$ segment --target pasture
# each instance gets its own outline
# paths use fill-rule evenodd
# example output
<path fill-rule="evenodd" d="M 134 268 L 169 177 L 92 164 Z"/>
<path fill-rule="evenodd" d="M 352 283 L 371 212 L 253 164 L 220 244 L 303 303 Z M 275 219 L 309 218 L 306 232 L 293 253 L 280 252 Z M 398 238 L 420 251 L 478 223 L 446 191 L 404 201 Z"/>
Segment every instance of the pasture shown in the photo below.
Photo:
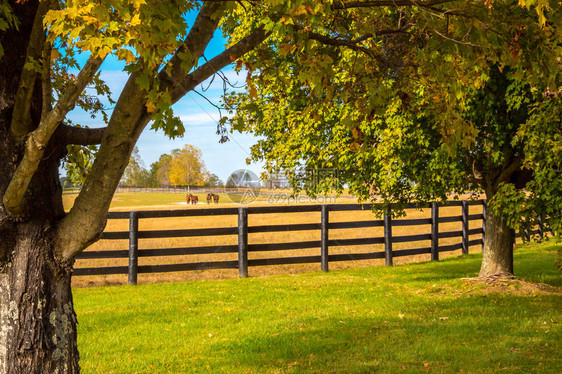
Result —
<path fill-rule="evenodd" d="M 185 282 L 80 288 L 74 289 L 81 364 L 84 373 L 303 373 L 499 373 L 562 373 L 561 347 L 562 337 L 562 279 L 560 271 L 554 268 L 555 252 L 561 246 L 547 243 L 519 245 L 515 252 L 515 270 L 520 279 L 545 285 L 515 281 L 489 285 L 461 278 L 477 276 L 481 258 L 479 253 L 437 261 L 388 267 L 366 267 L 323 273 L 319 271 L 294 275 L 278 275 L 238 279 L 191 281 Z"/>
<path fill-rule="evenodd" d="M 111 210 L 116 211 L 178 209 L 198 209 L 210 207 L 205 202 L 191 207 L 184 202 L 185 194 L 134 193 L 116 195 Z M 237 216 L 212 216 L 144 219 L 139 222 L 139 230 L 158 230 L 199 229 L 237 226 Z M 231 235 L 183 238 L 146 239 L 139 241 L 139 249 L 151 249 L 208 246 L 229 246 L 237 244 L 237 236 Z M 170 281 L 180 281 L 194 279 L 210 279 L 231 278 L 239 276 L 237 270 L 225 269 L 139 275 L 139 283 Z M 283 225 L 320 223 L 320 212 L 300 212 L 296 213 L 252 214 L 249 217 L 249 226 L 262 225 Z M 139 259 L 139 265 L 157 265 L 215 261 L 233 261 L 237 259 L 237 253 L 214 253 L 184 256 L 146 257 Z M 254 233 L 249 235 L 249 244 L 278 243 L 286 243 L 302 241 L 316 241 L 320 239 L 318 230 L 269 233 Z M 272 274 L 314 271 L 319 269 L 320 264 L 300 264 L 296 265 L 264 266 L 250 268 L 250 276 Z M 338 240 L 371 237 L 379 237 L 383 235 L 383 227 L 367 227 L 369 228 L 335 230 L 330 232 L 330 240 Z M 127 283 L 127 275 L 106 275 L 102 276 L 73 277 L 73 286 L 84 286 Z M 278 257 L 305 256 L 320 255 L 319 248 L 284 251 L 250 252 L 249 260 Z M 375 218 L 372 212 L 367 211 L 330 212 L 330 222 L 368 221 Z M 383 250 L 384 244 L 348 245 L 330 249 L 330 254 L 338 255 L 351 255 L 367 251 L 376 252 Z M 127 266 L 128 259 L 100 259 L 78 260 L 75 267 Z M 119 250 L 128 249 L 128 240 L 101 240 L 88 249 L 92 251 Z M 384 258 L 358 261 L 331 263 L 330 269 L 335 270 L 353 267 L 384 265 Z M 430 234 L 431 224 L 416 226 L 393 227 L 393 235 Z M 107 231 L 127 231 L 129 223 L 127 219 L 117 219 L 108 221 Z M 396 264 L 430 260 L 429 254 L 395 258 Z M 429 246 L 427 241 L 394 244 L 393 249 L 398 250 Z M 407 218 L 429 218 L 429 209 L 420 210 L 408 209 Z M 440 217 L 460 215 L 460 207 L 445 207 L 440 209 Z M 453 231 L 461 229 L 461 222 L 440 223 L 441 231 Z M 440 246 L 459 243 L 460 238 L 444 238 L 439 241 Z M 482 213 L 482 206 L 470 206 L 470 214 Z M 470 221 L 470 229 L 481 227 L 481 221 Z M 231 207 L 236 205 L 232 203 L 224 202 L 211 207 Z M 460 254 L 460 250 L 444 253 L 440 257 Z M 74 196 L 65 194 L 65 204 L 70 204 Z M 349 198 L 342 198 L 335 201 L 349 203 L 356 202 Z M 267 201 L 256 201 L 251 206 L 268 205 Z M 469 248 L 472 253 L 480 252 L 480 245 Z"/>

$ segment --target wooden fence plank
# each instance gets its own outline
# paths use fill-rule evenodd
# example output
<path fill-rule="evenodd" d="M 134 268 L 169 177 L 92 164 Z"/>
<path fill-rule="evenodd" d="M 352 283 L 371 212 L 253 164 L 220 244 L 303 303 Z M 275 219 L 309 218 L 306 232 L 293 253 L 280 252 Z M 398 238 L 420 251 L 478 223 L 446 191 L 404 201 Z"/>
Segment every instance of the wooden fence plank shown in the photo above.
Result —
<path fill-rule="evenodd" d="M 183 217 L 204 216 L 227 215 L 232 215 L 237 214 L 238 208 L 201 208 L 203 209 L 195 208 L 188 208 L 181 210 L 174 210 L 152 211 L 139 211 L 139 218 L 160 218 Z"/>
<path fill-rule="evenodd" d="M 371 221 L 360 221 L 338 222 L 333 222 L 329 223 L 329 229 L 350 229 L 374 227 L 384 227 L 384 220 L 373 220 Z"/>
<path fill-rule="evenodd" d="M 129 232 L 127 231 L 116 231 L 114 232 L 103 232 L 100 238 L 100 239 L 109 240 L 124 240 L 129 239 Z"/>
<path fill-rule="evenodd" d="M 248 251 L 252 252 L 261 251 L 272 251 L 291 250 L 298 249 L 317 248 L 321 248 L 321 240 L 315 241 L 292 242 L 284 243 L 276 243 L 256 244 L 252 244 L 248 245 Z"/>
<path fill-rule="evenodd" d="M 166 230 L 153 230 L 141 231 L 138 236 L 140 239 L 173 238 L 178 237 L 211 236 L 226 235 L 238 235 L 238 227 L 228 227 L 226 228 L 212 228 L 190 229 Z"/>
<path fill-rule="evenodd" d="M 108 250 L 106 251 L 85 251 L 81 253 L 75 258 L 79 260 L 92 259 L 108 259 L 129 258 L 129 250 Z"/>
<path fill-rule="evenodd" d="M 189 271 L 193 270 L 214 269 L 238 269 L 238 261 L 215 261 L 213 262 L 204 262 L 190 263 L 174 264 L 152 265 L 143 265 L 139 266 L 138 271 L 140 273 L 161 273 L 168 272 Z"/>
<path fill-rule="evenodd" d="M 212 254 L 219 253 L 238 253 L 238 245 L 224 245 L 222 246 L 211 246 L 189 247 L 168 248 L 152 249 L 142 249 L 138 251 L 138 256 L 141 257 L 169 256 L 186 255 Z"/>
<path fill-rule="evenodd" d="M 481 214 L 472 214 L 468 215 L 468 219 L 469 221 L 474 220 L 479 220 L 483 219 L 483 214 L 479 213 Z"/>
<path fill-rule="evenodd" d="M 439 223 L 445 223 L 458 222 L 462 222 L 462 216 L 460 215 L 458 216 L 453 216 L 439 217 Z"/>
<path fill-rule="evenodd" d="M 437 235 L 440 239 L 445 238 L 451 238 L 458 237 L 462 237 L 462 230 L 459 230 L 455 231 L 451 231 L 441 232 Z"/>
<path fill-rule="evenodd" d="M 411 242 L 416 241 L 431 240 L 433 235 L 429 234 L 417 234 L 415 235 L 395 236 L 392 237 L 392 242 L 394 243 Z"/>
<path fill-rule="evenodd" d="M 299 256 L 297 257 L 271 258 L 252 259 L 248 261 L 248 266 L 264 266 L 273 265 L 294 264 L 317 263 L 321 262 L 321 256 Z"/>
<path fill-rule="evenodd" d="M 455 250 L 462 249 L 462 243 L 459 243 L 451 245 L 440 246 L 440 252 L 454 251 Z"/>
<path fill-rule="evenodd" d="M 393 256 L 395 257 L 406 256 L 415 255 L 426 254 L 431 253 L 431 247 L 425 247 L 421 248 L 415 248 L 411 249 L 395 250 L 393 252 Z"/>
<path fill-rule="evenodd" d="M 372 238 L 365 238 L 343 239 L 335 239 L 329 240 L 329 246 L 348 246 L 363 245 L 380 244 L 384 244 L 386 240 L 382 237 L 376 237 Z"/>
<path fill-rule="evenodd" d="M 392 221 L 392 225 L 395 226 L 410 226 L 427 225 L 432 223 L 432 222 L 431 218 L 424 218 L 420 219 L 396 219 Z"/>
<path fill-rule="evenodd" d="M 287 213 L 310 212 L 316 212 L 321 210 L 320 205 L 284 205 L 280 206 L 274 206 L 252 207 L 248 207 L 248 214 L 257 214 L 280 213 Z"/>
<path fill-rule="evenodd" d="M 333 262 L 340 261 L 355 261 L 359 260 L 378 259 L 385 259 L 385 252 L 373 252 L 371 253 L 357 253 L 339 254 L 335 254 L 329 255 L 329 260 Z"/>
<path fill-rule="evenodd" d="M 93 267 L 83 268 L 76 268 L 72 271 L 74 276 L 95 275 L 107 275 L 124 274 L 122 275 L 128 274 L 128 266 L 117 266 L 113 267 L 99 267 L 91 268 Z"/>
<path fill-rule="evenodd" d="M 306 231 L 317 230 L 321 229 L 320 224 L 316 223 L 312 223 L 308 224 L 300 224 L 278 225 L 270 225 L 254 226 L 248 227 L 248 233 L 276 232 L 295 231 Z"/>

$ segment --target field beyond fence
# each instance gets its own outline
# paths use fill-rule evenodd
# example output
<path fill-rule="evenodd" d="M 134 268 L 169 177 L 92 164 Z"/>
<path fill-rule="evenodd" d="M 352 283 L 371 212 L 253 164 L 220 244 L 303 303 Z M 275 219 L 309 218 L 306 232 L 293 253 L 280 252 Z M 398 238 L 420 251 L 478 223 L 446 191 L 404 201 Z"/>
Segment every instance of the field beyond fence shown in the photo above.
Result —
<path fill-rule="evenodd" d="M 389 215 L 377 219 L 371 210 L 371 204 L 335 204 L 313 205 L 253 206 L 151 211 L 109 212 L 107 228 L 100 241 L 79 256 L 75 268 L 74 285 L 81 286 L 85 285 L 169 281 L 206 278 L 217 278 L 330 269 L 434 260 L 451 255 L 480 251 L 484 240 L 485 200 L 470 200 L 428 204 L 424 206 L 408 206 L 406 217 L 392 219 Z"/>

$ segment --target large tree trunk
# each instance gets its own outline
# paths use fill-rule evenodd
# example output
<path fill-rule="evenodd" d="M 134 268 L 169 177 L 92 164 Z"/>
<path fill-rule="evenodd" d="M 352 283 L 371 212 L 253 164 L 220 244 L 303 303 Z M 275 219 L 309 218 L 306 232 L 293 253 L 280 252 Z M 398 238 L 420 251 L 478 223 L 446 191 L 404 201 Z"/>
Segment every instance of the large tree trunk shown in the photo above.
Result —
<path fill-rule="evenodd" d="M 11 373 L 73 373 L 79 371 L 76 338 L 76 317 L 74 313 L 70 282 L 71 264 L 55 258 L 55 230 L 55 223 L 64 216 L 58 172 L 59 162 L 65 149 L 64 145 L 53 142 L 48 145 L 38 170 L 34 174 L 25 196 L 26 208 L 25 214 L 19 217 L 9 215 L 0 200 L 0 374 Z M 0 60 L 0 197 L 4 196 L 7 187 L 25 150 L 23 143 L 17 141 L 11 136 L 10 127 L 33 23 L 39 1 L 27 1 L 21 2 L 9 1 L 19 23 L 19 27 L 0 32 L 0 41 L 6 52 Z M 36 80 L 29 108 L 30 130 L 36 128 L 42 114 L 41 84 Z"/>
<path fill-rule="evenodd" d="M 483 257 L 479 277 L 485 277 L 493 275 L 499 275 L 504 276 L 513 274 L 513 252 L 515 235 L 514 230 L 510 228 L 505 220 L 498 216 L 488 213 L 486 217 L 485 234 Z"/>
<path fill-rule="evenodd" d="M 0 273 L 0 373 L 72 373 L 79 372 L 76 338 L 76 318 L 73 307 L 71 288 L 70 264 L 63 265 L 52 257 L 53 251 L 52 231 L 42 223 L 33 221 L 19 226 L 12 257 Z"/>
<path fill-rule="evenodd" d="M 53 242 L 42 231 L 40 225 L 26 225 L 24 231 L 30 236 L 17 242 L 14 257 L 4 272 L 0 273 L 0 297 L 2 301 L 0 312 L 0 373 L 73 373 L 79 371 L 76 341 L 76 318 L 74 314 L 70 283 L 70 272 L 55 261 L 48 253 L 52 253 L 49 242 Z"/>

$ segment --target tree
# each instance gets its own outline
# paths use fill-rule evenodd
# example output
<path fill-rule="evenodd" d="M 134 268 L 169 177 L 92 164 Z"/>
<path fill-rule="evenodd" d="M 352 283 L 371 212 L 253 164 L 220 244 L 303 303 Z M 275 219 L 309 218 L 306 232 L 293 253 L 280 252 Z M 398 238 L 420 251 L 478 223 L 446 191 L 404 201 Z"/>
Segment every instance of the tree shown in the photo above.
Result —
<path fill-rule="evenodd" d="M 150 187 L 149 182 L 150 175 L 148 170 L 144 167 L 144 163 L 141 158 L 137 147 L 134 147 L 133 151 L 130 158 L 129 162 L 124 172 L 121 182 L 124 186 L 135 187 Z"/>
<path fill-rule="evenodd" d="M 237 3 L 181 1 L 172 3 L 137 1 L 92 2 L 83 0 L 62 2 L 46 0 L 10 1 L 0 4 L 0 42 L 2 54 L 0 66 L 0 223 L 0 373 L 46 372 L 79 372 L 75 317 L 70 284 L 74 257 L 98 239 L 105 226 L 109 205 L 139 136 L 148 123 L 172 136 L 180 134 L 183 128 L 179 119 L 174 117 L 170 106 L 199 84 L 267 38 L 262 24 L 247 28 L 248 34 L 208 61 L 201 60 L 206 47 L 226 12 Z M 92 166 L 70 212 L 64 212 L 58 170 L 60 161 L 68 151 L 67 145 L 86 146 L 100 144 Z M 123 61 L 129 77 L 111 112 L 105 111 L 103 96 L 109 92 L 100 79 L 98 70 L 108 53 Z M 99 129 L 79 128 L 64 119 L 75 106 L 107 117 L 107 127 Z M 189 11 L 197 15 L 189 26 L 186 21 Z M 95 96 L 85 90 L 88 85 L 94 88 Z M 82 56 L 88 57 L 86 63 L 79 62 Z"/>
<path fill-rule="evenodd" d="M 171 184 L 175 186 L 188 186 L 188 192 L 191 186 L 201 186 L 204 184 L 206 175 L 207 174 L 204 163 L 202 159 L 202 153 L 200 149 L 192 145 L 186 145 L 182 149 L 172 155 L 169 165 L 169 172 L 168 174 Z"/>
<path fill-rule="evenodd" d="M 212 187 L 219 187 L 223 186 L 223 182 L 222 181 L 216 174 L 210 173 L 205 177 L 205 186 Z"/>
<path fill-rule="evenodd" d="M 79 372 L 75 317 L 70 284 L 74 257 L 99 238 L 105 226 L 108 208 L 139 136 L 148 124 L 172 137 L 182 134 L 182 122 L 174 116 L 170 106 L 211 76 L 236 60 L 239 68 L 248 51 L 257 51 L 246 60 L 248 70 L 280 67 L 280 79 L 289 77 L 285 70 L 296 65 L 301 71 L 293 90 L 308 80 L 313 83 L 311 99 L 322 91 L 346 104 L 345 91 L 332 84 L 331 65 L 341 65 L 329 55 L 333 48 L 345 47 L 349 74 L 372 71 L 389 79 L 415 69 L 428 73 L 415 76 L 443 80 L 450 68 L 455 78 L 445 92 L 474 81 L 471 66 L 486 71 L 482 55 L 498 60 L 491 63 L 514 65 L 515 74 L 528 74 L 531 85 L 542 81 L 554 88 L 551 71 L 558 69 L 560 14 L 548 11 L 549 1 L 526 1 L 532 8 L 503 9 L 513 2 L 462 2 L 442 0 L 411 1 L 407 0 L 353 2 L 296 0 L 292 1 L 179 1 L 171 2 L 135 0 L 105 2 L 40 0 L 6 1 L 0 7 L 0 221 L 0 373 Z M 63 209 L 58 167 L 71 146 L 100 146 L 73 207 L 66 213 Z M 129 79 L 109 111 L 104 103 L 113 103 L 108 86 L 100 79 L 99 68 L 109 54 L 123 62 Z M 67 113 L 76 106 L 102 118 L 108 126 L 89 130 L 67 121 Z M 219 24 L 229 39 L 224 51 L 209 60 L 202 57 Z M 445 51 L 475 43 L 462 60 Z M 369 96 L 383 95 L 381 80 L 370 80 Z M 250 96 L 256 97 L 259 76 L 249 76 Z M 520 52 L 529 45 L 537 46 L 529 54 Z M 348 88 L 367 83 L 349 80 Z M 188 26 L 188 14 L 196 15 Z M 404 94 L 410 88 L 404 80 Z M 537 13 L 539 18 L 524 21 Z M 509 63 L 515 55 L 518 64 Z"/>
<path fill-rule="evenodd" d="M 244 64 L 254 70 L 249 74 L 247 92 L 230 96 L 227 102 L 237 113 L 230 121 L 235 130 L 252 132 L 261 139 L 252 151 L 254 161 L 265 161 L 269 171 L 287 170 L 294 186 L 306 186 L 297 170 L 338 169 L 339 191 L 347 184 L 352 192 L 364 200 L 383 201 L 379 213 L 387 209 L 391 202 L 397 203 L 398 214 L 405 203 L 447 198 L 448 193 L 465 193 L 480 187 L 489 201 L 483 260 L 479 276 L 513 274 L 514 228 L 537 223 L 541 214 L 544 223 L 558 233 L 562 231 L 560 217 L 562 209 L 560 86 L 561 35 L 554 32 L 562 23 L 560 12 L 549 12 L 547 1 L 525 9 L 517 1 L 487 2 L 487 8 L 473 2 L 449 4 L 444 1 L 433 3 L 431 16 L 422 8 L 373 9 L 372 2 L 350 2 L 346 16 L 326 22 L 314 9 L 303 9 L 301 20 L 293 28 L 307 30 L 308 41 L 298 32 L 288 32 L 257 48 L 244 58 Z M 323 183 L 312 185 L 309 194 L 323 191 L 334 182 L 329 175 Z"/>
<path fill-rule="evenodd" d="M 159 158 L 159 160 L 151 164 L 150 175 L 151 182 L 153 187 L 157 187 L 170 186 L 171 184 L 169 177 L 169 167 L 172 156 L 168 154 L 162 154 Z M 172 151 L 172 155 L 173 153 L 180 151 L 176 149 Z"/>

